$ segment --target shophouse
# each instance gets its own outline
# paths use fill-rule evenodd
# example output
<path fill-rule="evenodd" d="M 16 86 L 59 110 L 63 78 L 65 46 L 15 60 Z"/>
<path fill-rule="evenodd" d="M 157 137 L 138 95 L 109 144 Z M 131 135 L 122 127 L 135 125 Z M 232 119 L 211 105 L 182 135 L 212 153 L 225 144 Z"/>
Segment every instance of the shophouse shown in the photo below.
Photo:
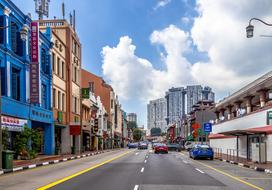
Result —
<path fill-rule="evenodd" d="M 54 154 L 55 150 L 53 117 L 53 113 L 51 109 L 51 93 L 52 83 L 51 60 L 51 41 L 52 34 L 50 28 L 47 28 L 44 33 L 39 32 L 38 24 L 32 21 L 29 16 L 23 14 L 13 2 L 9 0 L 0 0 L 0 53 L 1 75 L 1 102 L 2 114 L 1 119 L 3 128 L 7 128 L 9 135 L 9 148 L 13 150 L 13 145 L 15 136 L 22 131 L 24 126 L 39 130 L 42 136 L 42 141 L 40 149 L 40 153 L 45 154 Z"/>
<path fill-rule="evenodd" d="M 272 72 L 270 72 L 252 82 L 233 94 L 219 102 L 214 109 L 217 118 L 212 130 L 212 134 L 209 136 L 210 140 L 210 145 L 214 148 L 220 148 L 223 154 L 229 154 L 229 151 L 234 152 L 235 156 L 254 161 L 263 162 L 268 161 L 272 161 L 272 87 Z"/>

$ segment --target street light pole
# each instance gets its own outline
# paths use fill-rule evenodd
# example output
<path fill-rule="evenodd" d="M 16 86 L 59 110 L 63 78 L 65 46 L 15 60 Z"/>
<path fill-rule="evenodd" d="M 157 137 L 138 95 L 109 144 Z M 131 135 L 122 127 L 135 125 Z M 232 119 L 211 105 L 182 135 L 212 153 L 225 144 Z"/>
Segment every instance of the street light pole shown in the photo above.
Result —
<path fill-rule="evenodd" d="M 258 18 L 252 18 L 249 20 L 249 24 L 246 28 L 247 39 L 248 38 L 252 38 L 253 36 L 254 26 L 250 23 L 254 20 L 258 21 L 268 26 L 272 26 L 272 24 L 266 22 Z"/>

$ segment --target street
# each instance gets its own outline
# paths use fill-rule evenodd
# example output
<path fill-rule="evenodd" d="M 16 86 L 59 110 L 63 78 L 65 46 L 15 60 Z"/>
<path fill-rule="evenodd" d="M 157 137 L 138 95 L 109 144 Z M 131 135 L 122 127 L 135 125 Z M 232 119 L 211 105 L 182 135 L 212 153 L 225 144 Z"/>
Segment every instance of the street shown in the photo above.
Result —
<path fill-rule="evenodd" d="M 81 159 L 62 163 L 52 166 L 47 166 L 13 174 L 11 174 L 0 177 L 0 190 L 24 190 L 35 189 L 42 190 L 46 189 L 55 190 L 82 190 L 91 189 L 102 190 L 106 189 L 121 190 L 169 190 L 190 189 L 190 190 L 199 189 L 271 189 L 272 182 L 272 178 L 268 175 L 227 163 L 216 160 L 212 161 L 208 160 L 193 160 L 188 158 L 187 152 L 169 152 L 169 154 L 154 154 L 152 150 L 133 150 L 123 149 L 88 158 Z"/>

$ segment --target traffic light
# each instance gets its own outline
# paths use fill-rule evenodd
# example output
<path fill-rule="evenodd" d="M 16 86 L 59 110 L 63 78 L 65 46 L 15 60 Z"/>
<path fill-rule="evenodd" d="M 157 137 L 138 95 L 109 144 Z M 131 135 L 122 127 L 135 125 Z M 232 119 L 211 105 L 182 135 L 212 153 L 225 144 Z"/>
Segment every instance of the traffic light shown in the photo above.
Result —
<path fill-rule="evenodd" d="M 97 133 L 98 131 L 98 119 L 95 119 L 94 122 L 94 132 Z"/>

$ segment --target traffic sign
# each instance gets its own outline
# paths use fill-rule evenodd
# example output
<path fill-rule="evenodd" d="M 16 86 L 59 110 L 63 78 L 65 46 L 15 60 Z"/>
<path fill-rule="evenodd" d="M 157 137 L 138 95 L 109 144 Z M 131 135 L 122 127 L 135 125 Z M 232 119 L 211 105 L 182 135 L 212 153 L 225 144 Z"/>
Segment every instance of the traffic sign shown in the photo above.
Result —
<path fill-rule="evenodd" d="M 89 93 L 90 95 L 89 88 L 82 88 L 81 91 L 83 100 L 84 99 L 89 99 Z"/>
<path fill-rule="evenodd" d="M 204 123 L 204 131 L 210 133 L 208 132 L 212 132 L 212 124 L 210 123 Z"/>

